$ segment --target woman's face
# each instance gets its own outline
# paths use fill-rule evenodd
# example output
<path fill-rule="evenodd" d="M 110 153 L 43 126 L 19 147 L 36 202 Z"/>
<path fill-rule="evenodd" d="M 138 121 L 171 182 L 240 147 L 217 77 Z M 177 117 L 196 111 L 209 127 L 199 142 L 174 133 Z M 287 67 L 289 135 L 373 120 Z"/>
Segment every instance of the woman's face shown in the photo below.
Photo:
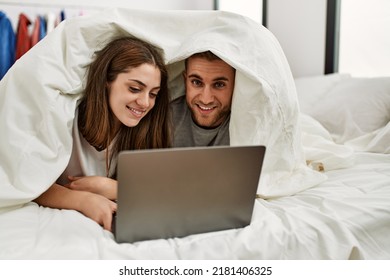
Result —
<path fill-rule="evenodd" d="M 109 105 L 117 120 L 117 126 L 121 123 L 129 127 L 133 127 L 137 125 L 142 118 L 153 108 L 157 96 L 160 89 L 161 77 L 160 71 L 156 66 L 149 64 L 143 64 L 137 67 L 132 68 L 128 72 L 118 74 L 115 80 L 109 84 Z"/>

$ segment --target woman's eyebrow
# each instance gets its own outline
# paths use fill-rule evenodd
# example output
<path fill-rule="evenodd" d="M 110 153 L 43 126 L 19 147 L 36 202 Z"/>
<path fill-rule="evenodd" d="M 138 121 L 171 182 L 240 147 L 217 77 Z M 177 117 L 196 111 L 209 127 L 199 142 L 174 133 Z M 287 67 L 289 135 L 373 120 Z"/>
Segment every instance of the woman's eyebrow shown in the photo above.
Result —
<path fill-rule="evenodd" d="M 135 79 L 129 79 L 127 80 L 135 82 L 141 85 L 142 86 L 146 87 L 146 84 L 145 84 L 139 80 Z"/>
<path fill-rule="evenodd" d="M 144 87 L 146 87 L 148 86 L 141 81 L 136 79 L 128 79 L 128 81 L 130 81 L 135 82 Z M 160 84 L 159 86 L 156 86 L 152 88 L 154 90 L 159 89 L 161 88 Z"/>

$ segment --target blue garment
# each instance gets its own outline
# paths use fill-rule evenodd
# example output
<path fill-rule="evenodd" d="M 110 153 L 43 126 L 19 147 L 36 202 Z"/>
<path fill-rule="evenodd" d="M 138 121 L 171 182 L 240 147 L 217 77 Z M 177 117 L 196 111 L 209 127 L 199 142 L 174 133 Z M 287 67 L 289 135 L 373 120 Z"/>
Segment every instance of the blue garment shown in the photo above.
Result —
<path fill-rule="evenodd" d="M 40 16 L 40 25 L 39 40 L 42 40 L 46 35 L 46 21 L 43 16 Z"/>
<path fill-rule="evenodd" d="M 62 10 L 60 14 L 60 21 L 61 21 L 65 20 L 66 16 L 65 15 L 65 10 Z"/>
<path fill-rule="evenodd" d="M 0 79 L 4 78 L 3 77 L 15 61 L 16 36 L 11 23 L 7 16 L 2 12 L 0 10 Z"/>

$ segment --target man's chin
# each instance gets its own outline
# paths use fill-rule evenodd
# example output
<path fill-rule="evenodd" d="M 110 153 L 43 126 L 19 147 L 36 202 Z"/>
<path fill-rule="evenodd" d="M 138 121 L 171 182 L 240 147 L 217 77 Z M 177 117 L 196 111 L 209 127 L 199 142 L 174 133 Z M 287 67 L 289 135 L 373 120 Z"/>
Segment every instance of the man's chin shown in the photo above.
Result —
<path fill-rule="evenodd" d="M 221 124 L 216 124 L 214 120 L 211 120 L 200 117 L 193 119 L 194 123 L 199 127 L 200 127 L 204 129 L 213 129 L 219 126 Z"/>

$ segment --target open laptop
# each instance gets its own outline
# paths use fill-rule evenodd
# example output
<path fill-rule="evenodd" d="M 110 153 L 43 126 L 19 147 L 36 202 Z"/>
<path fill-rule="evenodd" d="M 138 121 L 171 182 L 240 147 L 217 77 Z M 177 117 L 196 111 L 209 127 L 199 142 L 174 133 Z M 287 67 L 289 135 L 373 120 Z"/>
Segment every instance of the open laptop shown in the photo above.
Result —
<path fill-rule="evenodd" d="M 117 211 L 115 219 L 115 236 L 117 242 L 134 242 L 144 240 L 178 237 L 182 237 L 193 234 L 244 227 L 250 224 L 265 151 L 265 146 L 216 146 L 212 147 L 178 148 L 128 151 L 121 152 L 118 156 L 118 190 Z"/>

